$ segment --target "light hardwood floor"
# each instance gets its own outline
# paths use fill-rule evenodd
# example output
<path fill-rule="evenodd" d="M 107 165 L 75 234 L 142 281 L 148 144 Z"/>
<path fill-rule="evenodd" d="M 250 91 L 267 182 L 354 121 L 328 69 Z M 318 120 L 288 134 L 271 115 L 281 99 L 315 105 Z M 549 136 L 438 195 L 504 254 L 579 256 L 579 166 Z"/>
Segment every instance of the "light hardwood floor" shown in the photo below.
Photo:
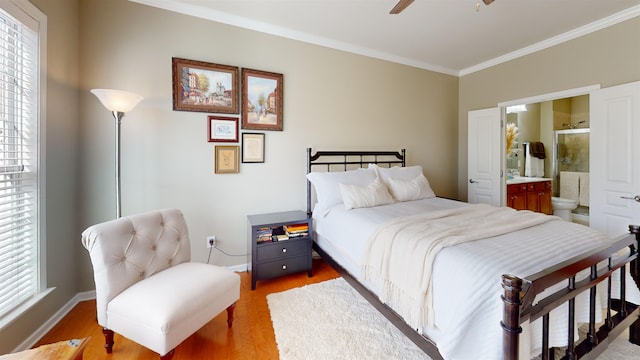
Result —
<path fill-rule="evenodd" d="M 241 272 L 241 294 L 236 306 L 233 325 L 231 329 L 226 328 L 226 311 L 219 315 L 177 347 L 173 359 L 177 360 L 186 359 L 278 359 L 278 352 L 266 298 L 268 294 L 335 278 L 340 275 L 323 261 L 313 259 L 313 277 L 309 278 L 305 272 L 265 281 L 258 281 L 256 290 L 251 290 L 250 272 Z M 159 355 L 117 334 L 112 355 L 107 355 L 104 349 L 104 339 L 101 328 L 96 321 L 95 300 L 81 302 L 75 307 L 48 333 L 34 346 L 76 338 L 91 337 L 84 353 L 84 359 L 140 360 L 157 359 Z"/>

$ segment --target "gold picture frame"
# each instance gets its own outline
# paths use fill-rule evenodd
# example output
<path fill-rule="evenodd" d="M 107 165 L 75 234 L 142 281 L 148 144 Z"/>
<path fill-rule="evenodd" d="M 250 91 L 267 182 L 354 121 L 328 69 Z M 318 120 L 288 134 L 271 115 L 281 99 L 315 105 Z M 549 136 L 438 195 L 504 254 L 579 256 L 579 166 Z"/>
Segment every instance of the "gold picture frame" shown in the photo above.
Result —
<path fill-rule="evenodd" d="M 214 165 L 214 169 L 215 173 L 219 174 L 230 173 L 239 173 L 239 146 L 216 145 L 214 149 L 215 156 Z"/>

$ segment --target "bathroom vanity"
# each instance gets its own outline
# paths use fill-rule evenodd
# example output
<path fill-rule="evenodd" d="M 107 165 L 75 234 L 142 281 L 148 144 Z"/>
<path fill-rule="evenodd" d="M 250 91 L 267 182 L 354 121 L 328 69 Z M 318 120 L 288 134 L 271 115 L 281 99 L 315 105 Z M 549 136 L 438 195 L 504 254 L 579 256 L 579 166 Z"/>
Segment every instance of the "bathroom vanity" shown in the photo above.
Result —
<path fill-rule="evenodd" d="M 507 206 L 519 210 L 528 210 L 548 214 L 553 214 L 552 203 L 552 193 L 551 180 L 546 178 L 530 177 L 516 177 L 507 180 Z"/>

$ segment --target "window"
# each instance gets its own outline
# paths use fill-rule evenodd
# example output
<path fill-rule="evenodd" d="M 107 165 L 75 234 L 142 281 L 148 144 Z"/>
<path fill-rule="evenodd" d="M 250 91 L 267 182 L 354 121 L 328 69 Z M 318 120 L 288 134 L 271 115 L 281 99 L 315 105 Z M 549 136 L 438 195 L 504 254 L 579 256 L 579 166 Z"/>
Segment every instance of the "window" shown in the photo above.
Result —
<path fill-rule="evenodd" d="M 31 14 L 27 14 L 24 10 L 33 12 L 35 8 L 28 1 L 16 0 L 10 1 L 2 0 L 0 4 L 0 203 L 0 319 L 35 297 L 41 291 L 40 272 L 39 236 L 40 218 L 39 189 L 40 185 L 39 172 L 39 116 L 40 93 L 39 24 Z"/>

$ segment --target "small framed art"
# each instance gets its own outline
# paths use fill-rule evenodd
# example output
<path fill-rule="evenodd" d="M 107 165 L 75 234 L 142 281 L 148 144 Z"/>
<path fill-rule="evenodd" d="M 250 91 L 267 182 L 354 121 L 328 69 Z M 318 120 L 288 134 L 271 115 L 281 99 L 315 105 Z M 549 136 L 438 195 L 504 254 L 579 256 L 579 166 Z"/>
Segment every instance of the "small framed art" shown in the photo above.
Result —
<path fill-rule="evenodd" d="M 283 75 L 281 74 L 242 68 L 242 129 L 257 130 L 268 130 L 283 131 Z"/>
<path fill-rule="evenodd" d="M 225 146 L 219 145 L 214 148 L 215 156 L 215 173 L 239 173 L 239 146 Z"/>
<path fill-rule="evenodd" d="M 239 120 L 236 118 L 230 117 L 212 116 L 208 116 L 208 142 L 238 142 L 238 136 Z"/>
<path fill-rule="evenodd" d="M 265 149 L 265 133 L 242 133 L 242 163 L 264 163 L 265 159 L 264 155 Z"/>
<path fill-rule="evenodd" d="M 172 61 L 173 97 L 173 110 L 184 111 L 193 111 L 217 113 L 239 114 L 238 97 L 238 67 L 178 58 L 173 57 Z"/>

